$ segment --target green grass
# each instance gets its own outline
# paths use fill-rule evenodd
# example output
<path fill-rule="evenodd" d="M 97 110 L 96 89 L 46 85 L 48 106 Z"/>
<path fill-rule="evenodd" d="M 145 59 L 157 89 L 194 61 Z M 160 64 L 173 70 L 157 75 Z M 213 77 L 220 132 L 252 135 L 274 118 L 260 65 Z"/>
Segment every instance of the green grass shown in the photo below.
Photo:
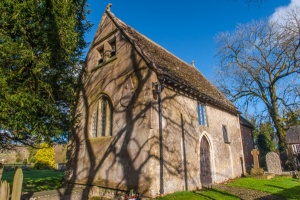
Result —
<path fill-rule="evenodd" d="M 265 192 L 287 199 L 292 200 L 300 199 L 300 184 L 299 179 L 294 179 L 290 177 L 286 176 L 277 176 L 270 180 L 249 177 L 236 179 L 227 184 L 229 186 L 252 189 Z M 203 190 L 195 192 L 189 191 L 182 192 L 178 192 L 164 196 L 158 199 L 162 200 L 183 200 L 187 199 L 196 200 L 214 199 L 219 200 L 234 200 L 239 198 L 225 191 L 216 190 L 215 188 L 211 190 Z"/>
<path fill-rule="evenodd" d="M 212 190 L 197 191 L 197 195 L 198 193 L 200 197 L 204 199 L 214 199 L 231 200 L 238 200 L 239 198 L 225 191 L 218 190 L 214 189 L 210 189 Z M 198 199 L 200 199 L 199 197 Z"/>
<path fill-rule="evenodd" d="M 242 178 L 237 179 L 230 182 L 226 185 L 231 186 L 245 188 L 257 190 L 265 192 L 288 199 L 299 199 L 300 193 L 300 183 L 298 179 L 294 179 L 290 177 L 286 176 L 277 176 L 270 180 L 254 178 L 250 177 Z M 22 192 L 36 192 L 40 191 L 57 189 L 62 187 L 64 173 L 50 170 L 33 170 L 29 171 L 23 171 L 23 185 Z M 192 191 L 186 191 L 173 193 L 160 198 L 158 199 L 165 200 L 183 200 L 187 199 L 192 200 L 218 199 L 227 200 L 231 200 L 240 199 L 235 196 L 225 191 L 216 190 L 215 188 L 210 190 Z M 13 182 L 13 178 L 15 171 L 4 171 L 3 173 L 2 180 L 5 180 L 11 184 Z"/>
<path fill-rule="evenodd" d="M 192 191 L 177 192 L 172 194 L 167 195 L 157 199 L 164 200 L 202 200 L 213 199 L 232 200 L 238 200 L 239 198 L 224 191 L 214 190 L 216 189 L 212 189 L 210 190 L 203 190 L 194 192 Z"/>
<path fill-rule="evenodd" d="M 261 179 L 249 177 L 237 179 L 233 181 L 228 184 L 229 186 L 233 186 L 252 189 L 261 191 L 269 193 L 274 195 L 283 197 L 287 199 L 299 199 L 300 197 L 300 184 L 299 179 L 294 179 L 288 176 L 275 176 L 273 179 L 269 180 L 265 179 Z"/>
<path fill-rule="evenodd" d="M 62 187 L 64 172 L 59 172 L 51 170 L 33 170 L 29 171 L 23 171 L 23 186 L 22 191 L 25 192 L 36 192 L 40 191 L 57 189 Z M 4 171 L 2 176 L 2 180 L 6 180 L 11 186 L 15 172 L 14 170 L 12 171 Z"/>

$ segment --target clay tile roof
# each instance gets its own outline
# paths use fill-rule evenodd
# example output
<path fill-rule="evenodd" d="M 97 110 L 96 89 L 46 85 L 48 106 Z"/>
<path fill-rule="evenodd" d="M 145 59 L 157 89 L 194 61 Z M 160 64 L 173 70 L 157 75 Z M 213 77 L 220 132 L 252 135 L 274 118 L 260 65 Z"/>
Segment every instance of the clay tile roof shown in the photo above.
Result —
<path fill-rule="evenodd" d="M 209 99 L 216 105 L 234 113 L 239 113 L 238 109 L 211 83 L 207 80 L 197 68 L 191 66 L 163 48 L 148 38 L 132 28 L 123 22 L 119 19 L 112 13 L 106 9 L 106 12 L 123 34 L 125 34 L 129 40 L 134 46 L 136 50 L 140 53 L 149 65 L 154 68 L 159 75 L 163 75 L 167 76 L 180 83 L 196 90 L 201 94 L 205 96 Z"/>
<path fill-rule="evenodd" d="M 239 116 L 240 124 L 244 126 L 249 127 L 249 128 L 254 129 L 254 127 L 252 123 L 250 122 L 245 118 L 240 115 Z"/>

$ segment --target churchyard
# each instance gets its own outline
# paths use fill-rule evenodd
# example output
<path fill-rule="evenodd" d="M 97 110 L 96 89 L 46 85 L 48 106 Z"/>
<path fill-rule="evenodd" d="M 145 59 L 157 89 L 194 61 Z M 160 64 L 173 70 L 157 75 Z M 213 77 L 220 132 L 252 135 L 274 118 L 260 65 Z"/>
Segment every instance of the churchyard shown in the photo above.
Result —
<path fill-rule="evenodd" d="M 275 200 L 286 199 L 300 199 L 300 173 L 296 171 L 284 172 L 283 173 L 278 154 L 274 152 L 267 153 L 265 159 L 267 165 L 263 168 L 261 167 L 258 159 L 260 152 L 254 148 L 251 152 L 254 162 L 250 174 L 248 174 L 244 177 L 235 179 L 222 184 L 214 184 L 211 188 L 207 189 L 203 189 L 200 191 L 189 191 L 179 192 L 172 194 L 159 198 L 163 200 L 172 199 L 180 200 L 181 199 L 243 199 L 271 199 Z"/>
<path fill-rule="evenodd" d="M 88 44 L 84 38 L 91 25 L 86 18 L 85 1 L 63 2 L 16 3 L 11 0 L 0 4 L 1 9 L 0 21 L 4 22 L 2 59 L 4 68 L 0 70 L 1 84 L 0 168 L 0 200 L 31 199 L 50 200 L 120 199 L 252 199 L 300 199 L 300 127 L 293 129 L 291 140 L 285 137 L 286 131 L 300 123 L 299 84 L 299 55 L 299 22 L 299 7 L 290 10 L 282 20 L 254 21 L 248 24 L 237 26 L 234 32 L 216 34 L 217 56 L 220 62 L 215 84 L 202 73 L 210 66 L 197 67 L 183 60 L 127 24 L 111 12 L 112 4 L 107 4 L 89 50 L 85 53 Z M 241 116 L 242 112 L 248 115 L 248 107 L 254 106 L 255 112 L 249 121 Z M 85 62 L 80 61 L 86 53 Z M 235 105 L 231 100 L 240 101 Z M 21 144 L 25 146 L 14 149 Z M 156 33 L 162 30 L 154 29 Z"/>
<path fill-rule="evenodd" d="M 275 200 L 286 199 L 299 199 L 300 195 L 300 177 L 290 172 L 283 172 L 281 169 L 278 154 L 270 151 L 266 156 L 266 160 L 267 168 L 261 168 L 258 159 L 259 151 L 254 149 L 252 152 L 254 163 L 251 173 L 243 177 L 228 181 L 221 184 L 214 184 L 209 188 L 203 188 L 200 190 L 178 192 L 157 198 L 163 200 L 174 199 L 178 200 L 191 199 L 220 199 L 224 200 L 239 199 L 271 199 Z M 64 187 L 64 172 L 55 170 L 23 170 L 23 175 L 22 194 L 25 195 L 31 193 L 51 190 L 56 191 Z M 13 183 L 13 178 L 15 173 L 15 169 L 10 169 L 8 170 L 4 170 L 2 176 L 2 180 L 6 180 L 11 186 Z M 93 199 L 98 199 L 98 197 L 93 197 Z"/>
<path fill-rule="evenodd" d="M 213 185 L 211 189 L 205 189 L 197 191 L 182 191 L 159 198 L 163 200 L 174 199 L 178 200 L 185 199 L 220 199 L 225 200 L 230 199 L 251 198 L 243 195 L 250 195 L 254 198 L 261 197 L 267 198 L 270 197 L 274 197 L 274 199 L 299 199 L 300 184 L 299 179 L 289 176 L 279 175 L 269 180 L 265 177 L 257 177 L 248 175 L 245 177 L 239 178 L 220 185 Z M 56 190 L 63 187 L 63 178 L 64 172 L 62 172 L 51 170 L 32 170 L 28 171 L 23 171 L 24 175 L 22 193 L 25 194 L 29 192 L 36 192 L 50 190 Z M 5 171 L 3 174 L 2 179 L 7 181 L 12 184 L 14 173 L 16 171 Z M 249 193 L 250 190 L 253 193 Z"/>
<path fill-rule="evenodd" d="M 298 199 L 300 195 L 300 180 L 296 173 L 294 175 L 290 172 L 283 172 L 281 169 L 278 154 L 270 151 L 266 156 L 266 167 L 262 168 L 259 164 L 258 159 L 259 151 L 253 150 L 252 152 L 254 163 L 251 173 L 246 175 L 245 177 L 234 179 L 221 184 L 214 184 L 209 188 L 204 188 L 200 190 L 178 192 L 157 198 L 162 200 L 175 199 L 179 200 L 182 199 L 247 199 L 261 199 L 259 198 L 268 199 Z M 43 170 L 27 169 L 23 167 L 23 175 L 22 194 L 25 195 L 29 193 L 34 193 L 44 191 L 56 191 L 59 189 L 64 188 L 64 171 L 52 170 Z M 6 170 L 3 171 L 2 177 L 2 181 L 6 181 L 11 185 L 13 184 L 13 180 L 16 169 L 21 166 L 15 166 L 15 168 L 6 166 Z"/>

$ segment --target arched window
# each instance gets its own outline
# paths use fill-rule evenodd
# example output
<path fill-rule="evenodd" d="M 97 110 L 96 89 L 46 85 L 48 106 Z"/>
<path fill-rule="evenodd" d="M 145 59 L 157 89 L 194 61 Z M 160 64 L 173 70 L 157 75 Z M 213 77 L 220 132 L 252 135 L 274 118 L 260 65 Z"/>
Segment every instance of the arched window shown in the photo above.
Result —
<path fill-rule="evenodd" d="M 111 136 L 112 134 L 112 105 L 110 99 L 106 96 L 104 95 L 100 97 L 93 110 L 92 121 L 91 133 L 92 137 Z"/>

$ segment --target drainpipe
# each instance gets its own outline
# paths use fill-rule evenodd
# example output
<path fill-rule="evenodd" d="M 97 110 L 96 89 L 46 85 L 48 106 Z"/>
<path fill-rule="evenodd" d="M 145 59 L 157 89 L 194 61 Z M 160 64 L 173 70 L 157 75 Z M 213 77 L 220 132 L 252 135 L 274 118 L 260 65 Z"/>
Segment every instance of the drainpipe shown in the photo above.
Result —
<path fill-rule="evenodd" d="M 160 193 L 161 195 L 164 194 L 164 181 L 163 176 L 164 178 L 163 163 L 164 163 L 163 158 L 163 142 L 162 125 L 162 108 L 161 93 L 163 89 L 163 85 L 161 83 L 157 82 L 158 83 L 152 83 L 153 89 L 154 87 L 154 92 L 158 100 L 158 104 L 159 120 L 159 136 L 160 154 Z"/>

